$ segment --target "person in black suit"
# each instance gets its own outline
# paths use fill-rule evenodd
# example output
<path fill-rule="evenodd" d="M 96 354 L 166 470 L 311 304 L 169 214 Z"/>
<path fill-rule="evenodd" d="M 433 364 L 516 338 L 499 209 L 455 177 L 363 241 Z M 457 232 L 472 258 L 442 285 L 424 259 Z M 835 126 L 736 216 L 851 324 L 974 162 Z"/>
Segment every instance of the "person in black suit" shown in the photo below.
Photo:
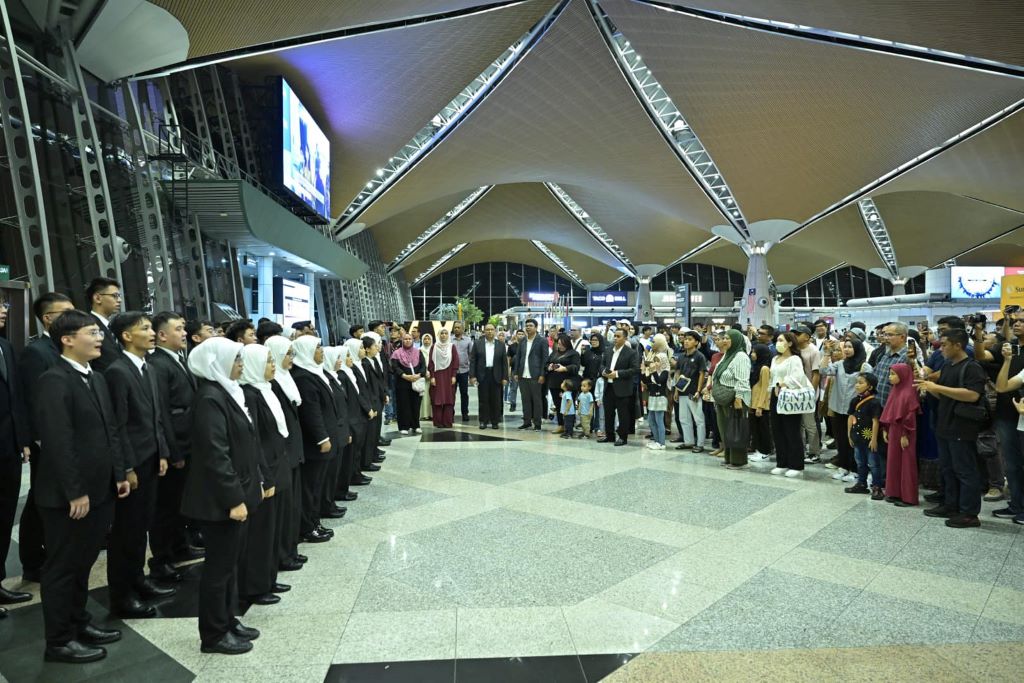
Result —
<path fill-rule="evenodd" d="M 34 489 L 39 455 L 39 430 L 35 424 L 35 410 L 38 381 L 42 374 L 60 361 L 59 340 L 52 339 L 48 332 L 53 323 L 62 313 L 75 308 L 70 298 L 60 293 L 51 292 L 42 295 L 33 302 L 33 311 L 43 328 L 43 333 L 31 339 L 21 353 L 18 368 L 30 434 L 30 486 L 19 523 L 18 547 L 23 581 L 39 582 L 41 569 L 46 557 L 42 522 L 35 501 Z M 0 563 L 0 577 L 4 570 Z"/>
<path fill-rule="evenodd" d="M 543 415 L 543 406 L 544 372 L 549 351 L 547 341 L 538 334 L 537 320 L 531 318 L 525 321 L 526 337 L 520 341 L 516 355 L 513 375 L 520 388 L 523 414 L 523 423 L 519 429 L 529 429 L 532 423 L 534 431 L 540 431 Z"/>
<path fill-rule="evenodd" d="M 278 486 L 277 540 L 279 549 L 278 558 L 280 571 L 299 571 L 308 558 L 298 552 L 302 498 L 301 466 L 304 461 L 303 441 L 298 409 L 302 399 L 291 373 L 294 356 L 291 341 L 282 335 L 268 338 L 266 345 L 270 350 L 275 362 L 275 374 L 271 386 L 281 405 L 284 413 L 288 434 L 285 440 L 285 452 L 284 459 L 290 469 L 289 477 L 291 482 L 290 493 L 284 498 L 282 486 Z M 287 504 L 281 504 L 282 499 L 287 499 Z"/>
<path fill-rule="evenodd" d="M 352 476 L 358 472 L 367 443 L 368 425 L 377 415 L 372 406 L 365 381 L 361 376 L 362 369 L 359 365 L 362 345 L 358 339 L 349 339 L 343 347 L 344 351 L 341 370 L 337 375 L 348 396 L 348 417 L 350 425 L 351 437 L 342 455 L 342 470 L 335 493 L 335 501 L 353 501 L 358 498 L 358 494 L 350 490 Z"/>
<path fill-rule="evenodd" d="M 368 485 L 373 479 L 364 472 L 380 471 L 379 457 L 385 454 L 378 446 L 391 443 L 381 436 L 387 407 L 390 403 L 388 380 L 390 375 L 388 365 L 383 356 L 382 336 L 374 332 L 365 332 L 361 339 L 364 351 L 363 366 L 367 373 L 367 380 L 373 402 L 374 411 L 379 414 L 369 424 L 369 434 L 361 463 L 357 467 L 358 471 L 353 473 L 352 485 Z"/>
<path fill-rule="evenodd" d="M 256 416 L 248 410 L 242 388 L 237 381 L 242 371 L 241 344 L 222 338 L 209 338 L 189 355 L 189 368 L 198 380 L 193 409 L 192 456 L 182 501 L 182 514 L 200 523 L 206 543 L 206 555 L 200 580 L 198 625 L 202 652 L 239 655 L 252 649 L 252 641 L 260 635 L 258 630 L 243 626 L 235 616 L 238 603 L 237 566 L 247 530 L 246 519 L 260 505 L 262 475 L 258 466 L 260 443 Z"/>
<path fill-rule="evenodd" d="M 618 437 L 614 443 L 615 447 L 626 445 L 633 419 L 632 407 L 634 400 L 634 381 L 639 372 L 639 355 L 628 342 L 625 329 L 619 328 L 615 332 L 612 348 L 607 351 L 605 357 L 606 361 L 601 373 L 606 382 L 604 394 L 605 406 L 605 437 L 597 441 L 602 444 L 611 441 L 611 436 L 614 431 Z M 615 429 L 616 416 L 618 416 L 618 430 Z"/>
<path fill-rule="evenodd" d="M 382 393 L 379 389 L 379 384 L 374 380 L 376 376 L 366 355 L 366 350 L 362 338 L 354 338 L 346 342 L 352 362 L 353 376 L 360 394 L 366 401 L 369 408 L 367 412 L 367 422 L 363 435 L 359 437 L 360 447 L 353 450 L 353 460 L 351 485 L 364 485 L 373 479 L 365 475 L 362 470 L 366 469 L 369 465 L 382 463 L 385 459 L 373 439 L 374 425 L 381 420 L 382 405 L 381 400 Z"/>
<path fill-rule="evenodd" d="M 90 368 L 91 362 L 100 357 L 103 334 L 92 315 L 74 310 L 63 313 L 51 326 L 50 333 L 62 346 L 62 360 L 39 377 L 35 406 L 35 424 L 47 426 L 40 431 L 41 448 L 35 498 L 43 521 L 47 553 L 41 576 L 42 607 L 47 645 L 44 656 L 47 661 L 82 663 L 103 659 L 107 653 L 100 645 L 120 640 L 120 631 L 99 629 L 91 624 L 91 616 L 86 610 L 89 575 L 112 521 L 114 493 L 120 500 L 128 496 L 131 489 L 125 473 L 118 431 L 104 376 Z"/>
<path fill-rule="evenodd" d="M 277 493 L 278 484 L 290 491 L 290 481 L 281 481 L 282 476 L 290 476 L 290 468 L 282 467 L 284 460 L 285 440 L 289 435 L 283 409 L 270 384 L 276 371 L 268 347 L 257 344 L 245 345 L 242 351 L 243 370 L 240 380 L 250 414 L 257 416 L 260 446 L 260 470 L 262 474 L 262 501 L 256 510 L 252 511 L 247 522 L 248 532 L 244 550 L 240 557 L 239 578 L 239 593 L 250 604 L 268 605 L 280 602 L 278 594 L 291 590 L 289 585 L 278 583 L 277 508 L 280 502 Z"/>
<path fill-rule="evenodd" d="M 121 350 L 115 336 L 111 334 L 110 327 L 111 319 L 121 310 L 122 298 L 120 283 L 110 278 L 100 277 L 92 280 L 86 290 L 86 296 L 91 309 L 91 314 L 100 330 L 104 333 L 101 356 L 89 365 L 94 371 L 103 372 L 116 360 L 121 357 Z"/>
<path fill-rule="evenodd" d="M 196 381 L 188 369 L 183 355 L 187 344 L 184 318 L 173 312 L 162 312 L 153 317 L 153 328 L 156 333 L 156 348 L 147 357 L 146 362 L 155 381 L 157 401 L 162 413 L 170 467 L 157 483 L 156 510 L 149 537 L 152 556 L 149 561 L 150 577 L 165 581 L 181 581 L 181 574 L 173 568 L 173 562 L 197 559 L 203 556 L 202 550 L 190 546 L 187 539 L 184 519 L 180 513 L 181 499 L 187 473 L 186 469 L 191 453 L 191 432 L 192 410 Z"/>
<path fill-rule="evenodd" d="M 217 330 L 210 321 L 200 320 L 190 320 L 186 322 L 185 329 L 188 341 L 188 349 L 191 350 L 204 341 L 212 337 L 217 336 Z"/>
<path fill-rule="evenodd" d="M 251 320 L 247 319 L 240 319 L 234 321 L 225 329 L 224 336 L 230 340 L 246 345 L 257 343 L 255 327 Z"/>
<path fill-rule="evenodd" d="M 110 392 L 115 427 L 119 432 L 122 458 L 133 495 L 115 503 L 113 525 L 108 543 L 107 572 L 112 613 L 120 617 L 143 618 L 155 616 L 156 610 L 138 599 L 168 597 L 176 590 L 159 586 L 143 574 L 148 533 L 154 519 L 158 479 L 166 475 L 170 456 L 165 434 L 164 417 L 153 374 L 146 362 L 147 353 L 155 348 L 155 334 L 149 317 L 142 312 L 130 311 L 118 315 L 111 323 L 111 330 L 123 349 L 121 356 L 110 364 L 104 374 Z"/>
<path fill-rule="evenodd" d="M 302 515 L 300 527 L 300 537 L 303 542 L 316 543 L 328 541 L 334 533 L 320 525 L 320 502 L 330 460 L 340 456 L 340 427 L 330 383 L 322 369 L 323 350 L 318 337 L 304 336 L 295 340 L 291 345 L 296 355 L 291 373 L 300 394 L 299 416 L 302 429 L 305 461 L 302 467 Z"/>
<path fill-rule="evenodd" d="M 502 391 L 508 380 L 508 363 L 504 343 L 495 339 L 496 332 L 495 325 L 487 324 L 484 328 L 484 336 L 474 342 L 470 356 L 470 378 L 472 383 L 477 386 L 478 394 L 480 429 L 484 429 L 489 425 L 496 430 L 501 423 L 503 410 Z"/>
<path fill-rule="evenodd" d="M 20 491 L 23 463 L 29 459 L 30 431 L 19 384 L 13 347 L 6 339 L 0 337 L 0 580 L 6 578 L 5 568 Z M 0 586 L 0 604 L 14 604 L 29 601 L 31 597 L 30 593 L 10 591 Z M 0 330 L 6 326 L 8 301 L 0 301 Z M 0 616 L 6 612 L 0 607 Z"/>
<path fill-rule="evenodd" d="M 343 518 L 347 511 L 346 507 L 336 505 L 334 501 L 339 481 L 343 471 L 349 476 L 345 466 L 344 452 L 352 440 L 348 410 L 349 400 L 344 387 L 339 380 L 337 374 L 341 369 L 343 360 L 342 356 L 343 350 L 339 347 L 326 347 L 323 351 L 323 374 L 328 378 L 331 388 L 336 416 L 338 421 L 337 454 L 329 463 L 320 502 L 320 514 L 321 518 L 338 519 Z M 344 490 L 348 490 L 347 485 Z"/>

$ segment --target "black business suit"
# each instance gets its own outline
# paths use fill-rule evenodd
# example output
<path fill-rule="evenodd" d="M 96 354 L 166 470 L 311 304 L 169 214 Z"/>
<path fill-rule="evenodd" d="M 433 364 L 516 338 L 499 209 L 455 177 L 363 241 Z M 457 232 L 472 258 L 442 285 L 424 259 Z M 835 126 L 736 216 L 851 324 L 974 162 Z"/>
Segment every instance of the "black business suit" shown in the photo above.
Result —
<path fill-rule="evenodd" d="M 359 369 L 354 369 L 353 374 L 358 379 L 355 385 L 345 371 L 339 371 L 338 376 L 339 381 L 344 388 L 348 399 L 347 412 L 352 439 L 351 443 L 346 444 L 343 450 L 341 470 L 335 492 L 335 498 L 342 498 L 349 493 L 349 488 L 352 477 L 361 470 L 362 456 L 366 445 L 371 403 L 364 386 L 358 383 Z"/>
<path fill-rule="evenodd" d="M 302 430 L 305 462 L 302 466 L 302 505 L 301 532 L 304 536 L 316 529 L 320 521 L 320 503 L 330 460 L 337 457 L 343 445 L 340 441 L 340 427 L 332 391 L 326 379 L 315 375 L 311 372 L 294 365 L 290 371 L 303 400 L 298 410 Z M 320 453 L 321 443 L 326 439 L 331 441 L 331 449 L 326 453 Z"/>
<path fill-rule="evenodd" d="M 0 338 L 0 352 L 3 358 L 0 367 L 0 579 L 6 578 L 5 568 L 20 491 L 22 469 L 22 451 L 30 442 L 30 431 L 21 392 L 21 387 L 16 369 L 13 347 L 6 339 Z"/>
<path fill-rule="evenodd" d="M 192 459 L 186 480 L 181 513 L 200 523 L 206 544 L 206 554 L 199 589 L 199 630 L 202 644 L 216 644 L 237 622 L 235 616 L 238 600 L 237 568 L 238 558 L 244 545 L 247 523 L 230 520 L 230 511 L 244 502 L 250 516 L 259 507 L 261 475 L 258 464 L 260 445 L 255 415 L 251 420 L 225 389 L 215 382 L 199 379 L 193 405 Z"/>
<path fill-rule="evenodd" d="M 139 484 L 128 497 L 115 501 L 114 521 L 108 545 L 107 572 L 111 603 L 115 605 L 133 598 L 133 587 L 143 582 L 147 536 L 155 514 L 159 461 L 170 456 L 165 434 L 163 412 L 160 406 L 153 372 L 144 363 L 142 372 L 124 352 L 110 364 L 104 374 L 110 392 L 115 427 L 119 433 L 122 458 L 126 471 L 134 471 Z"/>
<path fill-rule="evenodd" d="M 521 341 L 515 357 L 514 374 L 518 379 L 522 400 L 523 420 L 524 426 L 532 423 L 535 428 L 539 429 L 542 423 L 544 406 L 543 399 L 543 385 L 539 380 L 543 377 L 549 351 L 547 340 L 538 333 L 530 343 L 526 337 Z M 529 369 L 530 378 L 524 378 L 525 368 Z M 531 344 L 528 355 L 526 352 L 528 343 Z"/>
<path fill-rule="evenodd" d="M 35 411 L 38 382 L 43 373 L 60 362 L 60 350 L 49 336 L 42 335 L 31 340 L 21 352 L 18 365 L 18 372 L 22 387 L 22 395 L 26 409 L 31 442 L 30 477 L 30 487 L 22 513 L 19 526 L 18 551 L 24 574 L 34 574 L 38 576 L 46 557 L 42 522 L 35 500 L 35 487 L 40 449 L 38 445 L 39 436 L 35 423 Z"/>
<path fill-rule="evenodd" d="M 88 377 L 63 359 L 39 378 L 35 401 L 35 424 L 47 426 L 39 434 L 41 442 L 35 497 L 43 522 L 47 548 L 47 557 L 41 573 L 42 602 L 47 644 L 60 647 L 76 637 L 78 628 L 89 623 L 91 618 L 86 609 L 89 575 L 112 521 L 116 482 L 125 480 L 119 437 L 106 383 L 100 373 L 90 370 Z M 88 495 L 90 508 L 84 519 L 72 520 L 69 516 L 69 502 Z"/>
<path fill-rule="evenodd" d="M 351 432 L 350 423 L 348 415 L 348 395 L 332 370 L 326 372 L 330 382 L 335 412 L 338 422 L 338 435 L 335 447 L 336 455 L 329 462 L 321 493 L 320 512 L 321 516 L 325 517 L 331 513 L 334 507 L 334 499 L 340 477 L 343 469 L 343 459 Z"/>
<path fill-rule="evenodd" d="M 353 451 L 357 457 L 353 464 L 353 481 L 362 475 L 362 471 L 372 464 L 377 454 L 378 443 L 375 432 L 382 419 L 383 406 L 379 387 L 375 380 L 375 374 L 368 359 L 363 359 L 359 362 L 359 368 L 353 367 L 353 371 L 361 394 L 364 395 L 370 407 L 376 414 L 372 420 L 368 416 L 365 433 L 360 451 Z"/>
<path fill-rule="evenodd" d="M 639 354 L 627 342 L 621 350 L 612 368 L 615 346 L 610 346 L 605 353 L 602 374 L 615 369 L 619 376 L 612 381 L 606 380 L 604 393 L 605 409 L 605 436 L 609 439 L 614 431 L 620 440 L 626 441 L 629 434 L 633 432 L 633 408 L 635 380 L 639 373 Z M 618 431 L 614 430 L 616 414 L 619 419 Z"/>
<path fill-rule="evenodd" d="M 362 470 L 366 470 L 376 456 L 383 426 L 383 416 L 388 395 L 387 376 L 382 368 L 384 364 L 379 354 L 376 359 L 364 358 L 361 363 L 366 375 L 366 382 L 371 403 L 377 414 L 375 418 L 369 421 L 367 438 L 364 446 L 363 457 L 358 467 L 359 471 L 353 473 L 353 480 L 361 476 Z"/>
<path fill-rule="evenodd" d="M 156 510 L 150 531 L 151 567 L 155 564 L 170 564 L 180 551 L 186 550 L 185 519 L 180 513 L 181 500 L 191 453 L 191 435 L 192 407 L 197 381 L 183 361 L 161 348 L 157 349 L 146 358 L 156 385 L 158 402 L 163 414 L 166 441 L 168 446 L 170 465 L 165 476 L 158 480 Z M 184 467 L 172 466 L 182 462 L 186 463 Z"/>
<path fill-rule="evenodd" d="M 503 383 L 508 381 L 508 362 L 505 344 L 495 339 L 492 343 L 494 347 L 491 366 L 487 366 L 487 338 L 480 338 L 474 342 L 470 355 L 470 377 L 476 381 L 478 390 L 479 418 L 481 427 L 488 425 L 497 427 L 502 420 L 503 406 L 502 393 Z"/>
<path fill-rule="evenodd" d="M 101 347 L 101 356 L 90 363 L 91 369 L 99 372 L 104 373 L 114 361 L 121 357 L 121 348 L 118 342 L 106 324 L 94 313 L 90 312 L 91 316 L 104 334 Z"/>
<path fill-rule="evenodd" d="M 282 406 L 289 435 L 285 440 L 285 448 L 281 464 L 287 466 L 290 471 L 288 477 L 290 491 L 286 505 L 278 505 L 277 516 L 278 562 L 292 559 L 298 552 L 298 545 L 302 505 L 302 489 L 301 466 L 304 461 L 302 428 L 300 424 L 298 408 L 287 396 L 278 382 L 273 380 L 272 387 Z"/>
<path fill-rule="evenodd" d="M 271 498 L 262 500 L 256 510 L 250 510 L 247 522 L 247 532 L 243 550 L 239 557 L 238 590 L 240 595 L 253 597 L 269 593 L 276 580 L 279 564 L 276 531 L 277 527 L 278 487 L 279 466 L 286 462 L 284 437 L 279 432 L 274 416 L 258 389 L 249 385 L 242 385 L 250 415 L 255 415 L 259 438 L 259 466 L 263 481 L 261 485 L 263 489 L 275 488 L 275 495 Z M 288 480 L 282 488 L 290 488 L 290 469 L 286 467 Z"/>

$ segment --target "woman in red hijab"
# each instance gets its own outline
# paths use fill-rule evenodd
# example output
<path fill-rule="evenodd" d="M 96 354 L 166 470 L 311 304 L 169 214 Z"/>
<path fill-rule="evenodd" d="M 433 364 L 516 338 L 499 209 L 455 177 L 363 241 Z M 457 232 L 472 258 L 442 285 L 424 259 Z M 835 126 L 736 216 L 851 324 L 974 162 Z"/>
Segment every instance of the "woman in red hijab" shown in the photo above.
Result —
<path fill-rule="evenodd" d="M 916 421 L 921 407 L 913 382 L 913 371 L 908 364 L 899 363 L 891 366 L 889 379 L 892 387 L 879 421 L 886 431 L 888 444 L 886 469 L 885 500 L 901 507 L 918 505 L 918 478 L 916 448 Z M 880 482 L 873 482 L 877 487 Z"/>

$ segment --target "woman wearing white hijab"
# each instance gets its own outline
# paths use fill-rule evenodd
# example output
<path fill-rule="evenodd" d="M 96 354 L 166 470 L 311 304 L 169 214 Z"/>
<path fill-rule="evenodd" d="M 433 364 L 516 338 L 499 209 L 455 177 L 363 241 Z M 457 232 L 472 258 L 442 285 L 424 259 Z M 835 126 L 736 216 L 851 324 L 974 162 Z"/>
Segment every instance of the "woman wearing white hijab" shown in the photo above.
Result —
<path fill-rule="evenodd" d="M 338 373 L 342 365 L 343 347 L 324 347 L 323 352 L 324 357 L 323 370 L 331 385 L 339 428 L 339 434 L 337 440 L 337 457 L 332 458 L 329 463 L 322 493 L 320 512 L 322 518 L 341 519 L 347 511 L 345 507 L 335 504 L 340 480 L 344 477 L 341 499 L 347 496 L 351 465 L 345 461 L 344 454 L 352 439 L 348 409 L 348 396 L 338 378 Z"/>
<path fill-rule="evenodd" d="M 371 416 L 375 416 L 364 385 L 361 389 L 354 367 L 354 360 L 351 353 L 351 345 L 347 344 L 336 348 L 340 350 L 340 368 L 336 376 L 344 390 L 347 398 L 347 414 L 351 435 L 342 455 L 342 465 L 334 495 L 336 501 L 352 501 L 357 499 L 358 495 L 350 490 L 353 474 L 360 471 L 368 426 Z"/>
<path fill-rule="evenodd" d="M 459 363 L 459 354 L 450 340 L 448 330 L 443 328 L 438 332 L 438 341 L 433 345 L 428 366 L 428 372 L 430 376 L 430 394 L 432 406 L 433 423 L 435 427 L 449 428 L 453 426 L 455 399 L 455 386 Z"/>
<path fill-rule="evenodd" d="M 381 411 L 379 396 L 375 391 L 375 386 L 372 382 L 372 375 L 366 356 L 366 351 L 362 338 L 354 338 L 346 341 L 345 345 L 350 355 L 345 366 L 351 373 L 350 377 L 354 380 L 358 390 L 361 402 L 365 402 L 366 423 L 355 437 L 359 444 L 353 451 L 353 468 L 351 485 L 359 485 L 366 478 L 363 473 L 371 464 L 378 464 L 384 461 L 385 457 L 378 453 L 378 445 L 372 436 L 374 425 Z"/>
<path fill-rule="evenodd" d="M 291 373 L 302 401 L 298 409 L 303 441 L 303 452 L 305 460 L 302 466 L 302 511 L 300 525 L 300 538 L 302 542 L 318 543 L 330 540 L 334 534 L 320 525 L 320 505 L 329 462 L 338 456 L 341 447 L 339 423 L 330 382 L 322 368 L 323 352 L 319 338 L 312 336 L 300 336 L 292 342 L 295 357 Z"/>
<path fill-rule="evenodd" d="M 421 343 L 420 350 L 425 363 L 429 363 L 431 349 L 433 345 L 433 337 L 429 333 L 421 335 Z M 432 416 L 432 404 L 428 391 L 421 402 L 420 406 L 419 421 L 431 420 Z M 426 378 L 429 383 L 429 372 L 428 372 Z"/>
<path fill-rule="evenodd" d="M 366 332 L 361 339 L 365 356 L 361 362 L 365 371 L 371 404 L 377 415 L 368 425 L 368 432 L 363 461 L 360 465 L 361 472 L 353 477 L 353 485 L 367 485 L 373 478 L 365 474 L 368 471 L 378 471 L 377 456 L 384 453 L 377 447 L 391 442 L 382 439 L 383 415 L 389 402 L 388 391 L 388 377 L 386 366 L 381 357 L 382 341 L 380 335 L 373 332 Z"/>
<path fill-rule="evenodd" d="M 247 517 L 259 506 L 262 492 L 258 464 L 259 442 L 257 428 L 246 406 L 243 392 L 237 381 L 242 371 L 241 344 L 222 338 L 210 338 L 193 350 L 188 359 L 189 367 L 197 379 L 193 413 L 193 450 L 183 495 L 182 514 L 199 522 L 206 544 L 206 555 L 200 580 L 198 622 L 202 652 L 239 655 L 252 649 L 251 641 L 259 636 L 259 631 L 242 626 L 234 615 L 238 604 L 237 571 L 239 555 L 245 541 Z"/>
<path fill-rule="evenodd" d="M 277 583 L 278 564 L 276 531 L 279 523 L 280 508 L 291 503 L 287 498 L 290 492 L 290 471 L 284 453 L 288 430 L 283 409 L 270 384 L 275 374 L 275 366 L 268 347 L 258 344 L 248 344 L 242 350 L 243 371 L 240 380 L 250 413 L 256 416 L 262 456 L 261 468 L 264 473 L 264 501 L 250 516 L 248 537 L 239 568 L 239 592 L 250 604 L 268 605 L 280 602 L 279 594 L 291 589 L 288 585 Z M 281 486 L 281 496 L 276 495 Z"/>
<path fill-rule="evenodd" d="M 287 478 L 292 482 L 287 497 L 280 480 L 277 484 L 277 503 L 279 512 L 277 534 L 279 571 L 297 571 L 308 558 L 298 553 L 299 529 L 301 514 L 301 465 L 304 459 L 301 427 L 299 422 L 298 407 L 301 402 L 301 396 L 290 373 L 294 357 L 291 347 L 292 343 L 288 338 L 279 335 L 268 338 L 265 344 L 269 349 L 275 365 L 275 373 L 270 385 L 283 410 L 288 435 L 285 440 L 284 460 L 290 471 Z"/>

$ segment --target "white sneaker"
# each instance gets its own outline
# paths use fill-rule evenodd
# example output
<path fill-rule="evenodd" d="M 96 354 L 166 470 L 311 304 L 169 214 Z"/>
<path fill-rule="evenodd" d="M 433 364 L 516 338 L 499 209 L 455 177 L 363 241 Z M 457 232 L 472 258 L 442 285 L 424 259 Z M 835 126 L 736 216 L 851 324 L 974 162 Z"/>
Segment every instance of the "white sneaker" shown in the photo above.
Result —
<path fill-rule="evenodd" d="M 767 461 L 770 457 L 758 451 L 756 451 L 748 456 L 748 461 L 759 462 Z"/>
<path fill-rule="evenodd" d="M 770 473 L 773 475 L 778 475 L 783 474 L 787 472 L 786 468 L 778 467 L 776 467 L 772 469 Z"/>
<path fill-rule="evenodd" d="M 844 477 L 850 473 L 846 470 L 839 467 L 830 477 L 835 480 L 843 480 Z"/>
<path fill-rule="evenodd" d="M 802 477 L 803 473 L 804 472 L 800 470 L 790 469 L 785 472 L 785 476 L 789 478 L 793 478 Z"/>
<path fill-rule="evenodd" d="M 666 445 L 664 444 L 661 443 L 657 444 L 658 448 L 656 449 L 661 450 L 666 450 Z"/>
<path fill-rule="evenodd" d="M 855 482 L 857 479 L 857 475 L 851 472 L 842 477 L 842 481 L 847 482 Z"/>
<path fill-rule="evenodd" d="M 646 448 L 650 449 L 651 450 L 658 450 L 658 445 L 656 442 L 652 441 L 648 441 L 646 444 Z"/>
<path fill-rule="evenodd" d="M 405 429 L 401 429 L 403 430 L 400 430 L 400 434 L 404 435 L 408 435 L 410 433 L 409 430 Z"/>

